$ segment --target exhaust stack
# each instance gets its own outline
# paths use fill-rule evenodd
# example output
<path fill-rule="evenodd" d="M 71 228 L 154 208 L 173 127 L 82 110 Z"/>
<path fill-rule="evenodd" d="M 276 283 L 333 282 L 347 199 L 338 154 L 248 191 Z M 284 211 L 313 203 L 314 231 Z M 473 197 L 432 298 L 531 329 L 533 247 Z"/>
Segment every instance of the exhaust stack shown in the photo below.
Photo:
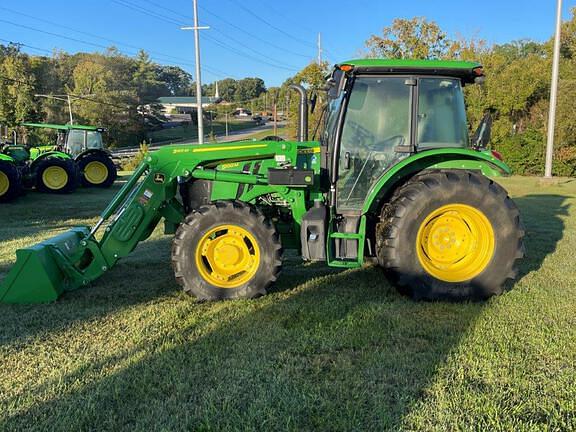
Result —
<path fill-rule="evenodd" d="M 299 106 L 298 133 L 298 141 L 301 142 L 308 141 L 308 102 L 306 89 L 300 85 L 292 84 L 289 88 L 298 92 L 300 97 Z"/>

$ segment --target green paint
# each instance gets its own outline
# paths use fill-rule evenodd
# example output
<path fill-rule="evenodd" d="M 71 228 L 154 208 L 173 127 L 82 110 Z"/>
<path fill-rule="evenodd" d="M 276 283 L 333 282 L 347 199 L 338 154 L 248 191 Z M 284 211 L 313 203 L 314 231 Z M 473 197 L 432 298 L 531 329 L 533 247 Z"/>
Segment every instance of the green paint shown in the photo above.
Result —
<path fill-rule="evenodd" d="M 408 68 L 417 70 L 452 69 L 472 70 L 481 66 L 478 62 L 456 61 L 434 60 L 389 59 L 355 59 L 339 63 L 339 66 L 346 65 L 351 65 L 355 67 L 395 68 Z"/>
<path fill-rule="evenodd" d="M 74 124 L 76 125 L 64 124 L 66 125 L 58 124 L 36 123 L 31 123 L 25 122 L 27 123 L 21 123 L 21 127 L 22 126 L 37 128 L 44 128 L 51 129 L 68 131 L 69 130 L 79 130 L 96 131 L 103 129 L 98 127 L 85 125 L 80 125 Z"/>

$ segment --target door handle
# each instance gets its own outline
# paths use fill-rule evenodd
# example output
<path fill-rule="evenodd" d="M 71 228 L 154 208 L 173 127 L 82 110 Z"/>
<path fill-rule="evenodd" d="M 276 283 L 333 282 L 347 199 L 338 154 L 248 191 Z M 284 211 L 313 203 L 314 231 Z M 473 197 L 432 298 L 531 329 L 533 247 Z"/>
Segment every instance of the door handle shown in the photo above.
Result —
<path fill-rule="evenodd" d="M 350 152 L 345 152 L 344 159 L 344 169 L 349 170 L 351 166 L 351 156 Z"/>

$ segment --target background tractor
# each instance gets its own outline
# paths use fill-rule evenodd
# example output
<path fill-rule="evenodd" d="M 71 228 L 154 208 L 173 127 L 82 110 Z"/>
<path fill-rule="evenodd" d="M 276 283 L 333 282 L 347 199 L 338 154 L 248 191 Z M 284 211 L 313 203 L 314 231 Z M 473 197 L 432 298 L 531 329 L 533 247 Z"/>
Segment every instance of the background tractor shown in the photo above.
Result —
<path fill-rule="evenodd" d="M 90 187 L 110 187 L 114 182 L 117 176 L 117 171 L 110 154 L 105 148 L 103 143 L 102 134 L 106 129 L 92 126 L 78 125 L 66 125 L 35 123 L 22 123 L 23 126 L 38 128 L 56 129 L 58 133 L 57 144 L 50 146 L 34 146 L 31 151 L 33 157 L 46 151 L 59 151 L 64 152 L 71 156 L 76 162 L 81 176 L 80 180 L 83 186 Z"/>
<path fill-rule="evenodd" d="M 57 143 L 50 145 L 33 145 L 3 144 L 0 148 L 0 202 L 7 202 L 17 197 L 23 189 L 35 188 L 41 192 L 54 193 L 69 193 L 74 191 L 80 182 L 85 187 L 110 187 L 118 175 L 110 154 L 104 147 L 101 133 L 104 129 L 91 126 L 32 123 L 22 123 L 25 127 L 54 129 L 58 131 Z"/>
<path fill-rule="evenodd" d="M 0 287 L 0 301 L 8 303 L 46 302 L 55 300 L 61 293 L 87 285 L 112 268 L 122 258 L 131 253 L 140 241 L 147 239 L 162 219 L 166 233 L 174 233 L 171 259 L 176 279 L 186 292 L 202 300 L 250 298 L 264 294 L 281 270 L 283 249 L 298 249 L 305 260 L 326 262 L 330 266 L 347 269 L 360 267 L 368 260 L 377 262 L 402 290 L 416 299 L 483 299 L 503 292 L 506 281 L 515 277 L 515 265 L 523 255 L 523 231 L 518 210 L 503 188 L 489 178 L 509 173 L 508 167 L 492 152 L 484 148 L 489 138 L 489 123 L 485 122 L 470 145 L 462 87 L 482 80 L 483 72 L 479 64 L 464 62 L 385 60 L 354 60 L 337 65 L 328 80 L 329 103 L 324 114 L 324 126 L 320 141 L 307 141 L 307 96 L 303 87 L 296 87 L 300 95 L 299 141 L 251 141 L 220 144 L 166 146 L 147 156 L 92 227 L 79 227 L 30 248 L 18 250 L 16 263 Z"/>

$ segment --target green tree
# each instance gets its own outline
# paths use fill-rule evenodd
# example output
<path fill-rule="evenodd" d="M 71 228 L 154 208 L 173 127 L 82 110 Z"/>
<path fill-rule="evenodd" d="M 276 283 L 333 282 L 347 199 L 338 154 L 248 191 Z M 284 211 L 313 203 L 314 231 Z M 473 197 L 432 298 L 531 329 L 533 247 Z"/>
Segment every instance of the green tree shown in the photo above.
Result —
<path fill-rule="evenodd" d="M 372 35 L 366 42 L 369 57 L 424 59 L 434 59 L 451 57 L 455 54 L 452 51 L 455 41 L 449 39 L 446 33 L 433 21 L 429 21 L 423 17 L 415 17 L 410 19 L 395 19 L 391 26 L 384 27 L 381 35 Z"/>

